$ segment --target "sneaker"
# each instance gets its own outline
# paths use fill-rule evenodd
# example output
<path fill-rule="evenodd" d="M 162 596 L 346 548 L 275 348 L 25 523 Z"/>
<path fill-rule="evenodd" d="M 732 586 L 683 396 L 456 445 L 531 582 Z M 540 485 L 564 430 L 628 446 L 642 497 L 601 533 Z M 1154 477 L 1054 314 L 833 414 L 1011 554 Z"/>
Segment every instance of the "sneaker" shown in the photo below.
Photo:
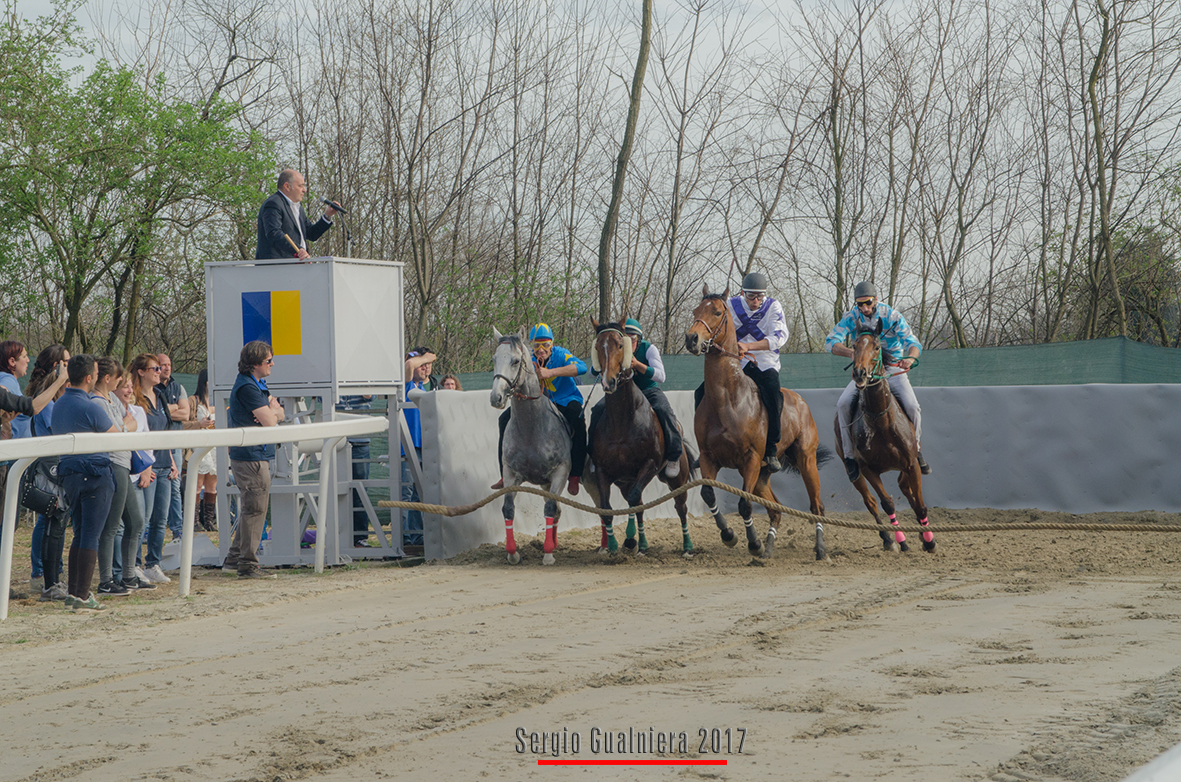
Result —
<path fill-rule="evenodd" d="M 158 564 L 149 568 L 144 571 L 144 579 L 155 584 L 170 583 L 171 579 L 164 573 Z"/>
<path fill-rule="evenodd" d="M 98 590 L 98 594 L 105 597 L 122 596 L 128 595 L 130 591 L 121 581 L 107 581 L 99 584 Z"/>
<path fill-rule="evenodd" d="M 67 607 L 75 611 L 80 610 L 101 611 L 105 610 L 105 606 L 99 603 L 92 592 L 85 601 L 78 598 L 73 598 L 73 605 L 67 604 Z"/>
<path fill-rule="evenodd" d="M 235 561 L 231 561 L 227 559 L 223 564 L 221 568 L 222 572 L 236 574 L 238 570 L 238 563 Z"/>
<path fill-rule="evenodd" d="M 130 591 L 148 590 L 152 590 L 156 588 L 155 585 L 145 580 L 136 577 L 130 580 L 125 579 L 122 583 L 123 586 Z"/>
<path fill-rule="evenodd" d="M 64 601 L 69 597 L 65 584 L 59 582 L 46 589 L 41 589 L 40 602 Z"/>
<path fill-rule="evenodd" d="M 274 579 L 278 577 L 275 573 L 256 567 L 251 567 L 247 569 L 238 571 L 238 579 Z"/>
<path fill-rule="evenodd" d="M 578 495 L 580 479 L 577 475 L 569 478 L 567 490 L 570 495 L 573 496 Z"/>
<path fill-rule="evenodd" d="M 860 470 L 858 462 L 852 458 L 845 458 L 844 463 L 847 473 L 848 478 L 851 482 L 855 482 L 860 476 Z"/>
<path fill-rule="evenodd" d="M 676 478 L 680 473 L 680 468 L 679 459 L 675 460 L 670 460 L 666 462 L 663 471 L 665 476 L 669 478 Z"/>
<path fill-rule="evenodd" d="M 920 469 L 921 474 L 926 475 L 931 474 L 931 469 L 924 458 L 920 451 L 917 455 L 917 459 Z"/>
<path fill-rule="evenodd" d="M 782 465 L 775 454 L 769 454 L 765 456 L 763 463 L 766 467 L 769 473 L 776 473 L 782 470 Z"/>

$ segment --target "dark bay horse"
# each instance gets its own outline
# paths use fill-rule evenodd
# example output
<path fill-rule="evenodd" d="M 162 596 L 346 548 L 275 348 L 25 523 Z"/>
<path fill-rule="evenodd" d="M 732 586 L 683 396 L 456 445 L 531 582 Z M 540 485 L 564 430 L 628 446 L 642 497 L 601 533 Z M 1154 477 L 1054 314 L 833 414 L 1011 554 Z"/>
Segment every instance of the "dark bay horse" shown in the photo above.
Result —
<path fill-rule="evenodd" d="M 839 418 L 833 419 L 839 451 L 852 447 L 852 457 L 859 463 L 861 475 L 854 484 L 876 523 L 882 524 L 877 505 L 868 488 L 871 484 L 893 526 L 897 524 L 894 501 L 886 491 L 881 478 L 882 473 L 899 470 L 898 484 L 922 527 L 928 527 L 928 510 L 923 500 L 921 470 L 917 459 L 918 447 L 913 426 L 890 390 L 884 370 L 880 340 L 881 326 L 880 320 L 875 330 L 862 330 L 857 333 L 853 347 L 852 379 L 860 392 L 852 427 L 853 444 L 842 444 Z M 893 539 L 888 531 L 882 529 L 879 533 L 885 550 L 909 550 L 904 533 L 895 529 Z M 933 534 L 928 528 L 922 531 L 923 550 L 931 551 L 935 549 Z M 842 458 L 851 454 L 841 453 Z"/>
<path fill-rule="evenodd" d="M 564 418 L 554 405 L 543 393 L 524 334 L 503 335 L 493 329 L 497 344 L 494 356 L 494 375 L 489 400 L 494 408 L 503 409 L 511 398 L 512 415 L 504 434 L 502 478 L 505 486 L 520 485 L 527 482 L 539 485 L 555 495 L 560 495 L 567 482 L 571 466 L 571 437 Z M 562 507 L 548 497 L 545 501 L 546 528 L 543 549 L 543 565 L 554 565 L 553 552 L 557 546 L 557 525 Z M 506 550 L 510 564 L 519 564 L 520 557 L 514 538 L 515 494 L 507 492 L 504 496 L 503 509 L 506 528 Z"/>
<path fill-rule="evenodd" d="M 664 436 L 655 412 L 632 378 L 632 344 L 619 323 L 600 324 L 591 318 L 596 334 L 592 354 L 592 364 L 600 374 L 600 382 L 605 393 L 604 410 L 591 433 L 592 448 L 584 483 L 598 507 L 609 510 L 612 485 L 618 487 L 629 506 L 641 505 L 644 487 L 656 476 L 672 490 L 691 480 L 688 448 L 682 450 L 678 475 L 671 479 L 664 475 Z M 682 527 L 683 557 L 693 557 L 693 547 L 688 530 L 686 493 L 673 499 Z M 602 532 L 600 552 L 615 553 L 618 549 L 613 529 L 613 516 L 601 516 Z M 639 549 L 642 553 L 647 547 L 642 511 L 636 514 L 640 534 Z M 635 549 L 634 530 L 629 522 L 625 547 Z"/>
<path fill-rule="evenodd" d="M 742 372 L 734 324 L 726 302 L 729 293 L 711 294 L 707 286 L 703 288 L 703 299 L 693 313 L 694 323 L 685 336 L 686 348 L 695 355 L 705 354 L 705 395 L 695 414 L 695 432 L 700 454 L 700 471 L 703 478 L 715 479 L 719 470 L 725 467 L 737 469 L 742 477 L 744 490 L 773 502 L 778 502 L 769 484 L 769 475 L 762 465 L 767 428 L 766 409 L 760 400 L 756 384 Z M 809 408 L 802 398 L 791 390 L 781 389 L 784 399 L 781 415 L 781 436 L 777 452 L 780 460 L 801 475 L 810 500 L 810 511 L 816 515 L 824 515 L 818 471 L 819 435 Z M 770 528 L 764 543 L 758 542 L 751 518 L 752 506 L 746 499 L 739 499 L 739 510 L 745 523 L 749 552 L 756 556 L 771 556 L 781 515 L 778 511 L 768 509 Z M 713 487 L 702 487 L 702 496 L 709 505 L 725 545 L 734 546 L 737 538 L 718 509 Z M 817 522 L 815 529 L 815 553 L 817 561 L 827 558 L 821 523 Z"/>

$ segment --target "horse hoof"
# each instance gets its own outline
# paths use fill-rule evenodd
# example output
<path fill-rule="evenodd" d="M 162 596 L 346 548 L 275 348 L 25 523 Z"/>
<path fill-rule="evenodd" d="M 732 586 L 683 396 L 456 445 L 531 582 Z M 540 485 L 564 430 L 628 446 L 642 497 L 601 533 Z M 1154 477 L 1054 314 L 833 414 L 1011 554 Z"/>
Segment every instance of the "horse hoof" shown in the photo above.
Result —
<path fill-rule="evenodd" d="M 552 553 L 547 553 L 543 555 L 542 565 L 555 565 L 555 559 Z"/>
<path fill-rule="evenodd" d="M 519 553 L 515 551 L 508 554 L 508 562 L 513 565 L 517 565 L 521 561 L 521 557 Z"/>
<path fill-rule="evenodd" d="M 601 555 L 606 555 L 610 552 L 609 551 L 606 547 L 602 547 L 598 548 L 597 553 Z"/>
<path fill-rule="evenodd" d="M 766 551 L 765 547 L 761 544 L 755 545 L 748 545 L 748 551 L 753 557 L 764 558 Z"/>
<path fill-rule="evenodd" d="M 636 549 L 637 545 L 637 541 L 633 538 L 627 538 L 624 542 L 624 547 L 630 550 Z"/>
<path fill-rule="evenodd" d="M 935 542 L 933 541 L 928 542 L 924 540 L 923 545 L 923 550 L 927 552 L 933 552 L 935 549 Z"/>
<path fill-rule="evenodd" d="M 769 559 L 773 554 L 775 540 L 772 536 L 768 536 L 764 543 L 764 556 Z"/>
<path fill-rule="evenodd" d="M 737 540 L 737 536 L 730 530 L 723 530 L 721 533 L 721 540 L 726 546 L 732 548 L 736 546 Z"/>
<path fill-rule="evenodd" d="M 909 552 L 910 548 L 908 543 L 904 542 L 898 543 L 898 548 L 901 552 L 906 553 L 904 552 Z"/>

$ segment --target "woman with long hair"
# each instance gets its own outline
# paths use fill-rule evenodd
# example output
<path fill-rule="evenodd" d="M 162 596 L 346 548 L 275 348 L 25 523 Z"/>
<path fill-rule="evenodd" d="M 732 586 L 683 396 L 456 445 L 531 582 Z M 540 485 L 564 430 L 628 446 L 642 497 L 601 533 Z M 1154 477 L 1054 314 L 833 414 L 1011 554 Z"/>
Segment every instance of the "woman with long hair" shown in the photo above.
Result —
<path fill-rule="evenodd" d="M 138 487 L 142 472 L 129 475 L 129 489 L 123 515 L 122 531 L 116 533 L 115 546 L 115 556 L 112 573 L 115 580 L 121 580 L 123 586 L 130 591 L 156 589 L 155 585 L 139 577 L 137 573 L 136 561 L 146 521 L 142 497 Z M 150 431 L 144 409 L 134 403 L 134 384 L 130 369 L 115 388 L 114 394 L 135 422 L 134 431 L 142 432 Z M 138 454 L 150 461 L 155 458 L 152 453 L 140 450 Z"/>
<path fill-rule="evenodd" d="M 23 343 L 13 340 L 0 341 L 0 386 L 19 398 L 23 394 L 18 380 L 26 374 L 29 362 L 29 355 Z M 14 417 L 6 413 L 3 423 L 10 425 L 12 440 L 31 436 L 31 421 L 28 415 L 18 415 Z"/>
<path fill-rule="evenodd" d="M 141 474 L 139 483 L 148 529 L 148 549 L 143 561 L 143 567 L 132 570 L 135 560 L 124 560 L 124 574 L 133 573 L 139 579 L 152 583 L 166 583 L 172 581 L 160 568 L 173 482 L 179 477 L 170 449 L 155 450 L 155 463 Z M 162 431 L 168 429 L 169 415 L 165 400 L 156 388 L 160 378 L 160 363 L 155 355 L 144 353 L 135 357 L 128 368 L 133 384 L 133 397 L 136 404 L 143 408 L 147 419 L 149 431 Z"/>
<path fill-rule="evenodd" d="M 200 504 L 197 522 L 205 531 L 216 531 L 216 515 L 217 481 L 215 450 L 209 450 L 198 465 L 197 485 L 200 498 Z M 208 390 L 208 369 L 203 367 L 198 376 L 195 397 L 195 420 L 205 428 L 213 428 L 215 424 L 215 410 L 210 402 Z"/>
<path fill-rule="evenodd" d="M 99 578 L 98 595 L 107 597 L 128 595 L 129 591 L 120 578 L 117 582 L 113 577 L 115 539 L 121 523 L 125 519 L 130 491 L 131 451 L 111 451 L 109 455 L 115 488 L 107 518 L 99 540 L 98 554 Z M 113 357 L 102 357 L 97 360 L 97 379 L 93 392 L 105 409 L 113 425 L 123 432 L 134 432 L 137 427 L 137 422 L 114 393 L 123 376 L 123 366 Z M 133 526 L 129 520 L 127 526 Z"/>
<path fill-rule="evenodd" d="M 64 551 L 65 528 L 68 520 L 63 516 L 50 519 L 38 513 L 32 535 L 30 556 L 32 569 L 30 588 L 33 593 L 40 590 L 40 601 L 65 600 L 68 595 L 66 585 L 60 581 Z M 43 349 L 37 356 L 26 389 L 28 395 L 35 398 L 52 391 L 52 398 L 33 416 L 31 432 L 32 436 L 48 436 L 52 434 L 52 415 L 55 401 L 61 395 L 68 377 L 64 369 L 70 358 L 70 353 L 63 345 L 55 344 Z M 37 584 L 39 579 L 45 586 Z"/>

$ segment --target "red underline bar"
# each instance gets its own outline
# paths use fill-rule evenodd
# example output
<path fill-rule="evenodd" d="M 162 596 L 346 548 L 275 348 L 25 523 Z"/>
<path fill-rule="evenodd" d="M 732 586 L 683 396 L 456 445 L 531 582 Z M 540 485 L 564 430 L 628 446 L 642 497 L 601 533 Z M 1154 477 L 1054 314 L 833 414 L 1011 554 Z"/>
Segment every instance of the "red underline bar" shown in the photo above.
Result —
<path fill-rule="evenodd" d="M 670 766 L 722 766 L 727 765 L 728 761 L 724 759 L 718 760 L 567 760 L 539 759 L 537 762 L 539 766 Z"/>

